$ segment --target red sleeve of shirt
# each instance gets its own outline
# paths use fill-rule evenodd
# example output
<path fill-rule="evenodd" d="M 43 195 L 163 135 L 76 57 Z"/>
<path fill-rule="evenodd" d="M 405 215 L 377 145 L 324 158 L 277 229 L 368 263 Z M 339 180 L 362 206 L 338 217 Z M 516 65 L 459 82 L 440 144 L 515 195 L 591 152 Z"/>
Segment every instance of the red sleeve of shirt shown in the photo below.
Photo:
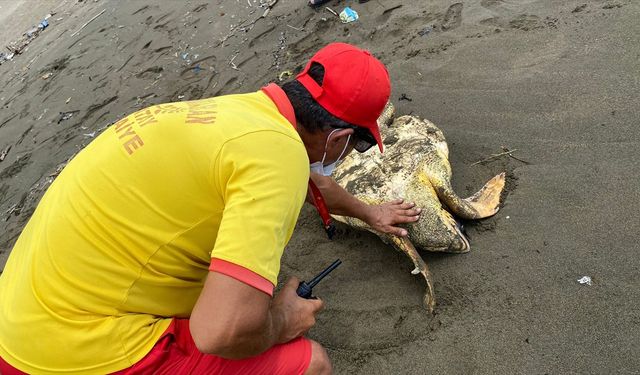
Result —
<path fill-rule="evenodd" d="M 271 296 L 273 296 L 274 285 L 269 280 L 246 268 L 224 260 L 215 258 L 212 258 L 210 265 L 209 270 L 215 272 L 220 273 L 233 278 L 257 289 Z"/>

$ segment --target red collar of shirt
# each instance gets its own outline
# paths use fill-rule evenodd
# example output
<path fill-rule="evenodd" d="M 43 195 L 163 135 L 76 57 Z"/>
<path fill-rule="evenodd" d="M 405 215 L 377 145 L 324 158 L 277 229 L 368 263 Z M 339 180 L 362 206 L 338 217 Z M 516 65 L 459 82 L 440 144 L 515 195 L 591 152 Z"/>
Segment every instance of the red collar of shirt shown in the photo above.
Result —
<path fill-rule="evenodd" d="M 295 113 L 293 108 L 286 94 L 277 84 L 271 83 L 261 89 L 275 104 L 279 111 L 291 124 L 295 128 L 297 128 Z"/>
<path fill-rule="evenodd" d="M 276 105 L 280 113 L 296 128 L 296 122 L 295 113 L 291 104 L 286 94 L 278 85 L 272 83 L 262 88 L 262 90 Z M 309 187 L 316 207 L 323 221 L 324 227 L 329 238 L 331 240 L 336 230 L 333 224 L 325 201 L 320 191 L 312 180 L 309 178 Z"/>

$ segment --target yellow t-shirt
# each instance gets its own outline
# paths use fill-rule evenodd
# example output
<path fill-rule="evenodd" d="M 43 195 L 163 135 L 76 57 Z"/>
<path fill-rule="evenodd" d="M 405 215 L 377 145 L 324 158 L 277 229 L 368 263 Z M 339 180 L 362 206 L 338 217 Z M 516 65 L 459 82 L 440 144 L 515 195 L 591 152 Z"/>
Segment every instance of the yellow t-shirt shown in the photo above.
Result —
<path fill-rule="evenodd" d="M 106 130 L 73 159 L 49 188 L 14 247 L 0 280 L 0 357 L 16 368 L 29 373 L 108 373 L 130 367 L 148 353 L 174 317 L 189 317 L 213 257 L 245 268 L 276 285 L 282 252 L 291 235 L 305 197 L 309 172 L 308 157 L 299 135 L 266 94 L 260 91 L 255 93 L 225 96 L 189 102 L 156 105 L 128 116 Z"/>

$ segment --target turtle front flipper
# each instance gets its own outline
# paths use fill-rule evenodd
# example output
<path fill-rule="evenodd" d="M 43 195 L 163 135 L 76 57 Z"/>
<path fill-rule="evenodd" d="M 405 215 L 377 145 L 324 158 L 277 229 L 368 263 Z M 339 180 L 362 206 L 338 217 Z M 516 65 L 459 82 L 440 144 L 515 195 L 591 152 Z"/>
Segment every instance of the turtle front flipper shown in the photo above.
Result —
<path fill-rule="evenodd" d="M 408 238 L 395 236 L 386 236 L 396 248 L 409 256 L 416 268 L 411 272 L 413 275 L 420 273 L 425 279 L 427 287 L 423 300 L 424 307 L 432 314 L 436 302 L 433 287 L 432 277 L 427 265 L 419 254 L 414 246 Z"/>
<path fill-rule="evenodd" d="M 450 178 L 439 178 L 431 175 L 429 179 L 440 200 L 458 217 L 465 219 L 479 219 L 488 217 L 493 215 L 498 211 L 500 202 L 500 197 L 505 184 L 505 174 L 504 172 L 490 179 L 480 190 L 470 197 L 463 199 L 458 196 L 453 190 L 450 183 Z"/>

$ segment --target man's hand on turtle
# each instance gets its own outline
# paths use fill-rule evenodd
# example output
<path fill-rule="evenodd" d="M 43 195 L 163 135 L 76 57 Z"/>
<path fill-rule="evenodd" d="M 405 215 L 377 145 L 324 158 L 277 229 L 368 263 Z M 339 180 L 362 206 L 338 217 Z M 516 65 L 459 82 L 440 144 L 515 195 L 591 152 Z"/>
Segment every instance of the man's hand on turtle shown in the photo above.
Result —
<path fill-rule="evenodd" d="M 401 198 L 396 200 L 377 205 L 372 205 L 368 206 L 368 212 L 365 216 L 365 222 L 375 230 L 379 232 L 403 237 L 408 235 L 407 230 L 395 225 L 406 223 L 410 223 L 418 221 L 420 217 L 421 209 L 415 207 L 415 203 L 405 202 Z"/>

